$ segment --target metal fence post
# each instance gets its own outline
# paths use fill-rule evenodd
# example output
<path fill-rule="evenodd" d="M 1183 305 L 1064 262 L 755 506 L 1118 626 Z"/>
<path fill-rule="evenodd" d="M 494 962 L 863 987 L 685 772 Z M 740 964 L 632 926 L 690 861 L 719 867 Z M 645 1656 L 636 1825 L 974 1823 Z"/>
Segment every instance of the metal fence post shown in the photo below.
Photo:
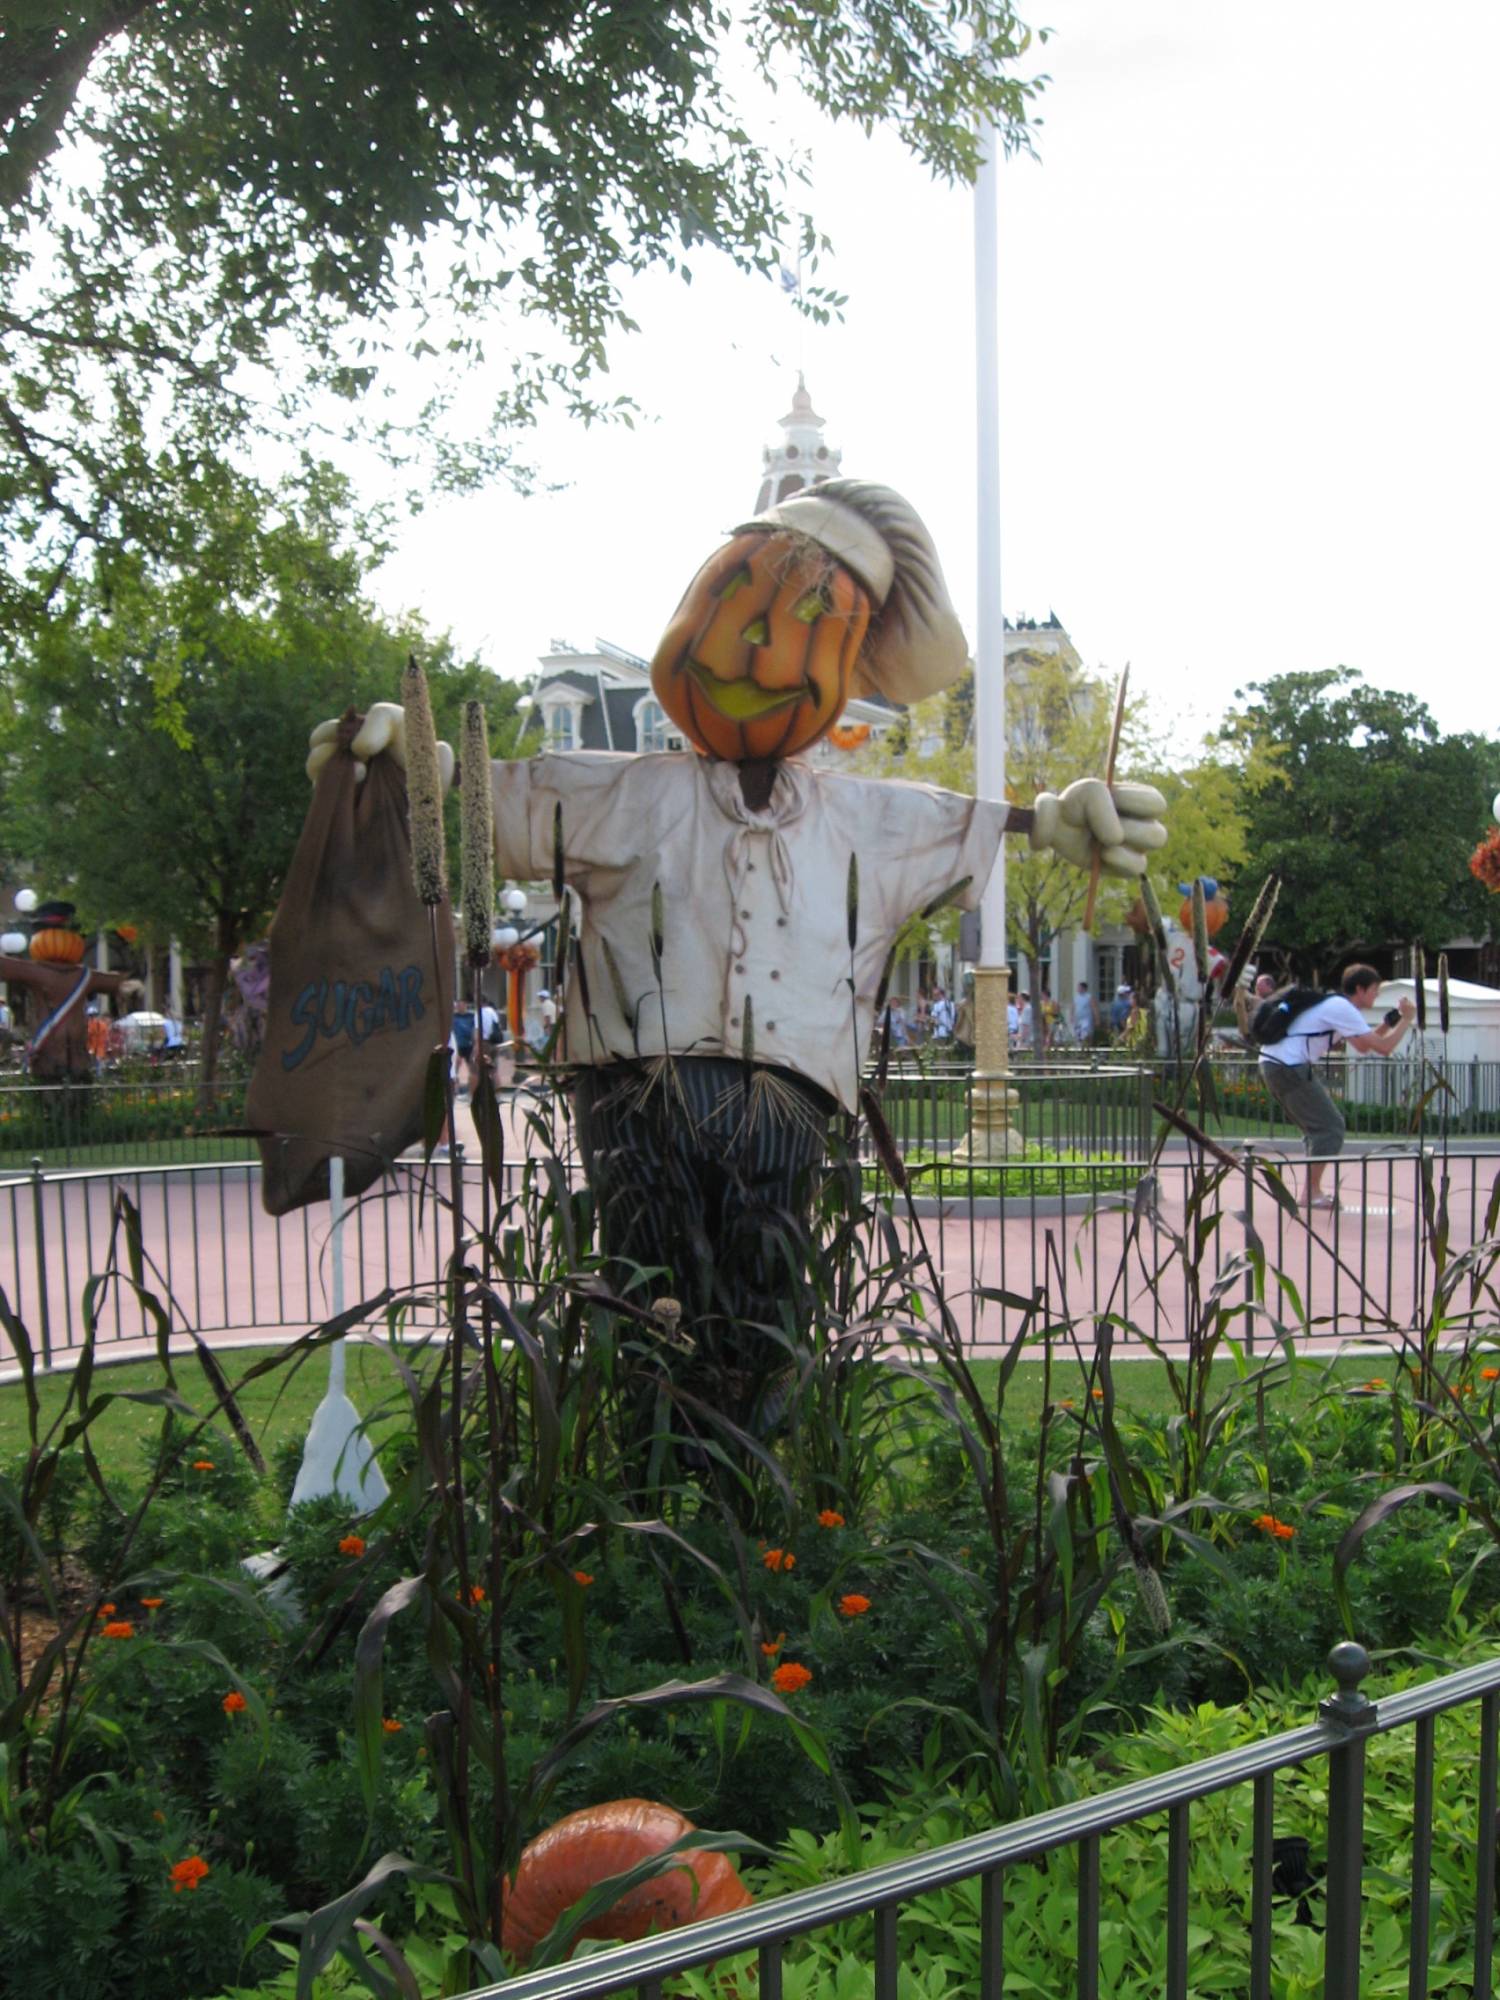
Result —
<path fill-rule="evenodd" d="M 1319 1721 L 1337 1737 L 1329 1752 L 1329 1802 L 1324 2000 L 1359 2000 L 1362 1897 L 1365 1738 L 1374 1727 L 1378 1709 L 1358 1690 L 1372 1663 L 1363 1646 L 1345 1641 L 1331 1649 L 1327 1664 L 1339 1691 L 1319 1704 Z"/>
<path fill-rule="evenodd" d="M 51 1349 L 50 1308 L 48 1293 L 45 1236 L 43 1162 L 41 1156 L 33 1156 L 31 1163 L 31 1176 L 33 1211 L 34 1249 L 39 1307 L 39 1325 L 44 1368 L 51 1368 Z"/>

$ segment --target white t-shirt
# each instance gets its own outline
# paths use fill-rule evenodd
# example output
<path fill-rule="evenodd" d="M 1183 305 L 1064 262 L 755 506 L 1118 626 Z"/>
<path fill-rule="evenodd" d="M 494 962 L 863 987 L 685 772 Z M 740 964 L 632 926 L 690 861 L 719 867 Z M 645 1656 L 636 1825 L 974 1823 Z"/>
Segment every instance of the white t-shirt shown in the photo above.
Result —
<path fill-rule="evenodd" d="M 1263 1046 L 1259 1052 L 1261 1061 L 1290 1066 L 1316 1063 L 1328 1055 L 1336 1041 L 1371 1032 L 1370 1024 L 1350 1000 L 1341 995 L 1331 995 L 1293 1017 L 1289 1032 L 1281 1041 Z"/>

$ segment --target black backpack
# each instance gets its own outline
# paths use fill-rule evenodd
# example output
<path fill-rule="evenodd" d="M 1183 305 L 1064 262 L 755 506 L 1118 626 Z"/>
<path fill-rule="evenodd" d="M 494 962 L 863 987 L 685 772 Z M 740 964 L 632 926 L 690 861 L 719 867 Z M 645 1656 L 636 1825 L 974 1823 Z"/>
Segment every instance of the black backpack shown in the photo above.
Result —
<path fill-rule="evenodd" d="M 1263 999 L 1250 1019 L 1250 1038 L 1255 1043 L 1262 1046 L 1281 1042 L 1298 1016 L 1332 996 L 1321 988 L 1290 986 Z"/>

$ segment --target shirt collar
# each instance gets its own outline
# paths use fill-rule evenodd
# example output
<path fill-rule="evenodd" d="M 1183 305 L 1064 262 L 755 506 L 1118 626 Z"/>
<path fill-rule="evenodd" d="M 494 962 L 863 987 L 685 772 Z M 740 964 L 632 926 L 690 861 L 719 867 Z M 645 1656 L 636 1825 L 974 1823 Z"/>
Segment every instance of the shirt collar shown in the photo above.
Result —
<path fill-rule="evenodd" d="M 741 790 L 738 764 L 716 760 L 704 760 L 703 769 L 709 792 L 725 816 L 748 828 L 764 830 L 786 826 L 800 817 L 807 806 L 812 779 L 806 765 L 792 760 L 777 761 L 769 802 L 762 811 L 752 811 L 746 804 Z"/>

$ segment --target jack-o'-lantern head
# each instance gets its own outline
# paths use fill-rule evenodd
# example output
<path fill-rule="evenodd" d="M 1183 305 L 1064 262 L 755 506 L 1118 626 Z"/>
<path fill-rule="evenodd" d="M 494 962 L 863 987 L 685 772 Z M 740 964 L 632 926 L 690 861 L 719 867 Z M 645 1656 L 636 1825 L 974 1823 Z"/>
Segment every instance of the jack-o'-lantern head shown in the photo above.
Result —
<path fill-rule="evenodd" d="M 701 752 L 733 763 L 785 758 L 809 747 L 833 728 L 850 696 L 875 691 L 892 701 L 911 702 L 952 682 L 968 657 L 930 539 L 908 504 L 887 488 L 840 479 L 806 489 L 742 528 L 703 565 L 689 587 L 652 659 L 652 686 L 663 710 Z"/>
<path fill-rule="evenodd" d="M 734 762 L 790 756 L 810 746 L 836 723 L 850 694 L 853 669 L 874 608 L 869 591 L 818 544 L 798 534 L 757 529 L 741 531 L 700 568 L 659 645 L 652 666 L 653 689 L 664 711 L 697 747 L 715 757 Z"/>

